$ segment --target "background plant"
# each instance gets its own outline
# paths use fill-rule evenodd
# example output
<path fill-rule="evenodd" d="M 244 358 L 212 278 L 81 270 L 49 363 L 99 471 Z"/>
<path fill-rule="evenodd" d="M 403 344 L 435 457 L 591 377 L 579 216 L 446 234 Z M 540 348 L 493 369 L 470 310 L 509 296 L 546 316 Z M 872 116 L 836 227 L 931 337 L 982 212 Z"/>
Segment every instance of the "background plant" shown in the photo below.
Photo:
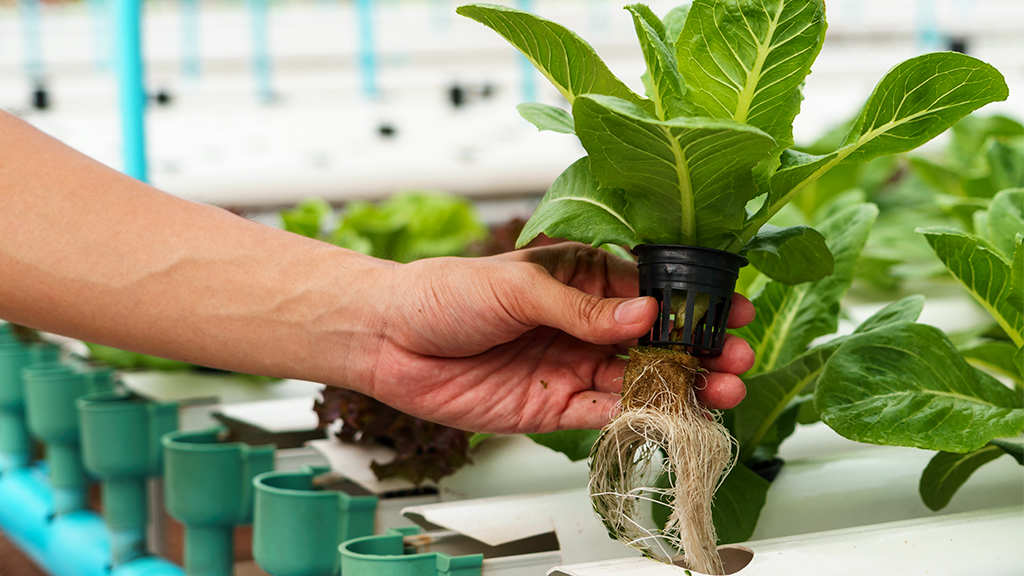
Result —
<path fill-rule="evenodd" d="M 864 191 L 868 200 L 879 206 L 880 215 L 858 264 L 857 278 L 883 291 L 894 291 L 908 282 L 949 276 L 924 238 L 913 231 L 919 226 L 944 226 L 973 231 L 972 213 L 987 208 L 996 193 L 1007 188 L 1024 187 L 1024 126 L 1009 117 L 970 115 L 956 123 L 947 134 L 945 147 L 910 153 L 894 157 L 882 157 L 862 165 L 841 166 L 827 174 L 788 207 L 807 215 L 835 194 L 854 188 Z M 800 150 L 815 153 L 828 149 L 845 129 L 845 124 Z"/>
<path fill-rule="evenodd" d="M 815 394 L 815 406 L 824 422 L 848 439 L 876 444 L 906 446 L 939 451 L 922 474 L 919 489 L 924 503 L 934 510 L 942 509 L 977 468 L 1007 453 L 1024 466 L 1024 449 L 1019 438 L 1024 428 L 1024 241 L 1024 189 L 1009 189 L 996 194 L 989 208 L 973 213 L 974 233 L 952 228 L 927 228 L 919 229 L 949 272 L 989 314 L 996 325 L 995 338 L 981 338 L 968 342 L 961 353 L 952 340 L 935 327 L 899 321 L 870 334 L 847 338 L 826 365 Z M 995 379 L 989 371 L 1005 376 L 1011 387 Z M 859 374 L 855 381 L 847 374 Z"/>

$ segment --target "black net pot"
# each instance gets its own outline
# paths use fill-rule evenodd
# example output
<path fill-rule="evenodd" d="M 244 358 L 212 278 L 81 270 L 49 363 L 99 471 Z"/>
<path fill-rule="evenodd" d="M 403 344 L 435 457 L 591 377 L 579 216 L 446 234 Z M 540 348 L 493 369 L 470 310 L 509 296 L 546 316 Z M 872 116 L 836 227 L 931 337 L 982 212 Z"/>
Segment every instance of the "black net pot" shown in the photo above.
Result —
<path fill-rule="evenodd" d="M 727 321 L 732 298 L 740 268 L 747 264 L 747 259 L 736 254 L 720 250 L 679 245 L 646 244 L 637 246 L 633 251 L 638 259 L 640 296 L 652 296 L 657 300 L 660 312 L 651 333 L 640 338 L 639 345 L 680 348 L 695 356 L 715 356 L 721 354 L 725 338 Z M 685 324 L 672 336 L 675 320 L 671 308 L 673 294 L 679 300 L 685 299 Z M 707 313 L 694 321 L 694 309 L 703 298 L 708 298 Z"/>

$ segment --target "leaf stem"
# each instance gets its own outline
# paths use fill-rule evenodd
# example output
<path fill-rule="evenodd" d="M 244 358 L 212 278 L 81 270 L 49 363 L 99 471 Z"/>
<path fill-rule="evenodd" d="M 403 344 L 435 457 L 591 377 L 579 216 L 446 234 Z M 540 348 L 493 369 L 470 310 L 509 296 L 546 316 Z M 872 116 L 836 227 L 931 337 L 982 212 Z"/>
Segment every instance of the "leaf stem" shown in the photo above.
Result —
<path fill-rule="evenodd" d="M 697 238 L 697 227 L 695 211 L 695 204 L 687 159 L 681 146 L 669 128 L 662 127 L 671 147 L 675 160 L 680 198 L 681 224 L 680 235 L 680 244 L 694 245 Z"/>

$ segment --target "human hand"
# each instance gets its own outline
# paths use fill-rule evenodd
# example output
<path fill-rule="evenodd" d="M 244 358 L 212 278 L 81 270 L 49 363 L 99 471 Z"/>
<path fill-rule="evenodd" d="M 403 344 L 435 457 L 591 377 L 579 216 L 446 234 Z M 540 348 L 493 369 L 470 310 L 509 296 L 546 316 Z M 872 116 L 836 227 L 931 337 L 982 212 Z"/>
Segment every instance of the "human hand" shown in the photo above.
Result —
<path fill-rule="evenodd" d="M 359 390 L 409 414 L 461 429 L 497 433 L 542 432 L 563 429 L 603 427 L 617 408 L 625 363 L 620 357 L 631 343 L 652 328 L 657 312 L 654 298 L 637 298 L 637 270 L 635 264 L 584 244 L 569 243 L 476 259 L 441 258 L 421 261 L 393 268 L 395 293 L 385 309 L 373 359 Z M 729 335 L 722 356 L 702 360 L 707 371 L 706 385 L 697 395 L 708 408 L 721 409 L 735 407 L 746 393 L 738 375 L 753 366 L 754 353 L 744 340 Z M 754 308 L 747 299 L 735 294 L 728 326 L 737 328 L 753 320 Z"/>

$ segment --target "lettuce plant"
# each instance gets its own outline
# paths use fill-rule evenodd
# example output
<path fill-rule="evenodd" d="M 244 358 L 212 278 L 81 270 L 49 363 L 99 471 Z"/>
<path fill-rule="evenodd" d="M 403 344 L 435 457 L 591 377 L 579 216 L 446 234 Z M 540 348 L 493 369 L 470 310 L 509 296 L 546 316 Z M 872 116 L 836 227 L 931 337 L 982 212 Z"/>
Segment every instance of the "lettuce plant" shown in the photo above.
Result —
<path fill-rule="evenodd" d="M 565 27 L 532 14 L 500 6 L 475 4 L 459 7 L 458 12 L 493 29 L 523 53 L 563 95 L 570 109 L 534 103 L 519 106 L 520 114 L 540 129 L 577 135 L 588 155 L 569 166 L 551 186 L 518 240 L 524 244 L 539 234 L 597 245 L 679 244 L 744 253 L 759 271 L 784 286 L 820 280 L 833 272 L 835 260 L 822 233 L 804 225 L 778 229 L 768 223 L 783 207 L 837 165 L 863 162 L 920 146 L 975 109 L 1008 96 L 1004 79 L 993 67 L 968 56 L 954 53 L 926 54 L 896 65 L 879 83 L 838 147 L 817 156 L 793 150 L 792 124 L 803 100 L 800 88 L 823 44 L 826 26 L 823 0 L 695 0 L 690 6 L 675 8 L 662 20 L 643 4 L 628 5 L 646 64 L 643 97 L 611 73 L 589 44 Z M 711 521 L 710 498 L 729 465 L 729 436 L 715 421 L 709 424 L 693 397 L 695 362 L 646 349 L 633 349 L 623 382 L 623 411 L 602 431 L 591 454 L 591 496 L 611 535 L 661 560 L 670 560 L 664 542 L 684 548 L 690 565 L 706 573 L 721 573 Z M 663 499 L 673 508 L 658 534 L 640 528 L 639 502 L 653 498 Z M 810 341 L 772 346 L 763 362 L 778 362 L 783 355 L 801 353 Z M 661 454 L 669 487 L 643 485 Z M 764 328 L 769 334 L 795 320 L 782 313 Z"/>
<path fill-rule="evenodd" d="M 984 338 L 959 352 L 950 339 L 935 327 L 899 321 L 874 332 L 847 338 L 824 367 L 815 392 L 815 405 L 825 423 L 847 438 L 874 444 L 906 446 L 939 451 L 923 473 L 919 487 L 923 502 L 934 510 L 943 508 L 976 468 L 1007 453 L 1024 465 L 1024 451 L 1020 436 L 1024 430 L 1024 225 L 1024 189 L 1006 189 L 995 196 L 989 209 L 975 213 L 975 233 L 949 228 L 919 229 L 953 276 L 991 316 L 997 327 L 996 338 Z M 988 373 L 1001 374 L 1013 387 L 1005 385 Z M 986 372 L 975 368 L 972 364 L 986 367 Z"/>
<path fill-rule="evenodd" d="M 752 263 L 767 275 L 792 284 L 827 276 L 831 261 L 821 235 L 804 226 L 779 230 L 766 224 L 780 209 L 834 167 L 915 149 L 982 105 L 1007 98 L 1008 91 L 1002 76 L 992 66 L 960 53 L 936 53 L 915 57 L 892 68 L 878 84 L 838 148 L 816 156 L 793 151 L 792 123 L 802 104 L 800 88 L 824 41 L 826 22 L 822 0 L 776 0 L 772 2 L 697 0 L 689 7 L 676 8 L 662 20 L 643 4 L 628 5 L 648 68 L 643 78 L 647 96 L 640 96 L 612 74 L 588 43 L 566 28 L 535 15 L 500 6 L 477 4 L 460 7 L 457 12 L 491 27 L 523 53 L 564 96 L 571 110 L 537 103 L 520 104 L 520 113 L 540 129 L 575 134 L 589 155 L 570 166 L 551 186 L 520 238 L 522 244 L 540 233 L 596 245 L 608 243 L 633 246 L 643 243 L 685 244 L 747 253 Z"/>
<path fill-rule="evenodd" d="M 464 255 L 469 245 L 487 238 L 487 230 L 480 221 L 471 203 L 466 199 L 442 192 L 422 191 L 405 191 L 378 203 L 356 201 L 349 203 L 336 222 L 332 220 L 333 210 L 324 200 L 317 198 L 306 200 L 295 207 L 279 213 L 285 229 L 306 236 L 320 239 L 379 258 L 405 263 L 422 258 Z"/>
<path fill-rule="evenodd" d="M 973 213 L 987 209 L 996 193 L 1007 188 L 1024 187 L 1024 127 L 1017 121 L 1001 115 L 986 116 L 970 115 L 957 122 L 947 133 L 948 143 L 943 150 L 902 156 L 888 167 L 878 166 L 874 174 L 865 173 L 861 182 L 848 181 L 847 186 L 860 186 L 878 204 L 881 212 L 859 266 L 859 278 L 883 289 L 894 289 L 907 280 L 918 280 L 948 275 L 946 268 L 938 260 L 925 238 L 914 231 L 919 227 L 947 226 L 973 231 Z M 881 177 L 883 186 L 876 184 Z M 831 180 L 831 174 L 822 179 Z"/>

